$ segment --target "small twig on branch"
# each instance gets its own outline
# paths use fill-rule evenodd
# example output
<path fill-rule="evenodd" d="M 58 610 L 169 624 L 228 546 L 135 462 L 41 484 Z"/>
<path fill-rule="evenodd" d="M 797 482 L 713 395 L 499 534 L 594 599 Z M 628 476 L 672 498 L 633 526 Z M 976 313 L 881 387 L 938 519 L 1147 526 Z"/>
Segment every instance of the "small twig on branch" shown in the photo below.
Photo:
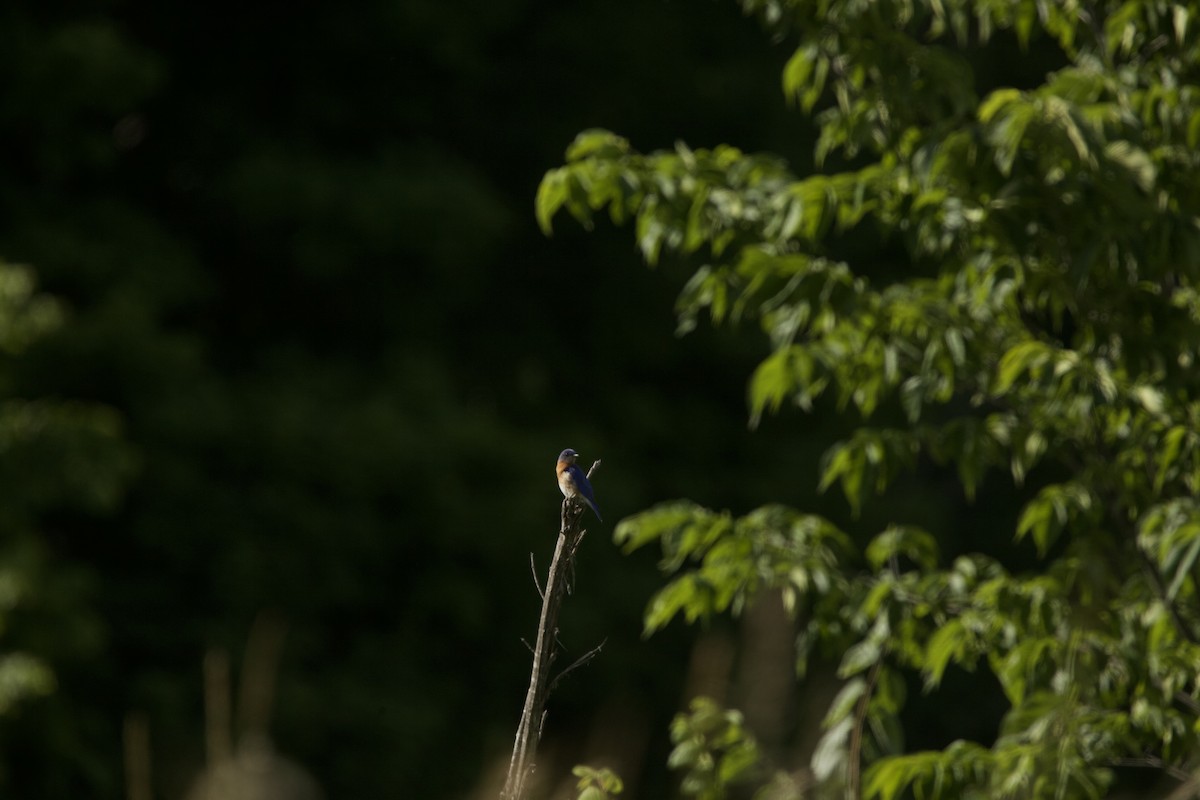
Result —
<path fill-rule="evenodd" d="M 540 598 L 544 601 L 545 595 L 541 587 L 536 570 L 536 567 L 533 553 L 531 551 L 530 556 L 530 564 L 534 582 Z"/>
<path fill-rule="evenodd" d="M 1200 645 L 1200 640 L 1193 629 L 1184 618 L 1180 610 L 1170 596 L 1159 572 L 1157 567 L 1141 547 L 1134 545 L 1141 564 L 1149 582 L 1169 616 L 1176 630 L 1182 638 L 1195 645 Z"/>
<path fill-rule="evenodd" d="M 607 640 L 603 640 L 601 644 L 590 650 L 564 669 L 551 681 L 547 690 L 548 694 L 553 693 L 554 690 L 563 679 L 574 670 L 585 665 L 595 658 L 601 651 Z"/>
<path fill-rule="evenodd" d="M 529 778 L 532 773 L 546 713 L 546 701 L 557 682 L 566 674 L 594 657 L 601 648 L 595 648 L 567 668 L 552 683 L 547 679 L 556 656 L 558 614 L 565 596 L 573 589 L 574 559 L 585 532 L 581 525 L 585 505 L 571 498 L 564 498 L 561 511 L 560 532 L 544 588 L 537 586 L 543 601 L 535 645 L 529 687 L 515 738 L 514 747 L 506 780 L 500 796 L 503 800 L 525 800 Z M 598 459 L 586 473 L 589 480 L 601 463 Z"/>
<path fill-rule="evenodd" d="M 1186 707 L 1195 714 L 1200 715 L 1200 702 L 1183 691 L 1177 691 L 1173 697 L 1177 702 Z"/>
<path fill-rule="evenodd" d="M 882 665 L 882 660 L 875 662 L 870 670 L 865 688 L 856 708 L 854 722 L 849 743 L 848 766 L 846 793 L 847 800 L 860 800 L 862 738 L 871 697 L 874 691 Z"/>
<path fill-rule="evenodd" d="M 1167 763 L 1157 756 L 1148 755 L 1143 757 L 1121 757 L 1112 759 L 1111 764 L 1118 767 L 1132 767 L 1162 770 L 1177 780 L 1184 782 L 1189 781 L 1193 776 L 1185 769 Z"/>

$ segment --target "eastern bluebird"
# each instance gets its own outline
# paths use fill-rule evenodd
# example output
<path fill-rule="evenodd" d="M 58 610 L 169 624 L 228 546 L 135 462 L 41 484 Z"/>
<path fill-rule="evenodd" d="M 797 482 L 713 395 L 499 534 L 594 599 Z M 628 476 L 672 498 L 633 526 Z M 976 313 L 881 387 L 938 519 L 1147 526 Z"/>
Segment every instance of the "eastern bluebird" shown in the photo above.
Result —
<path fill-rule="evenodd" d="M 586 504 L 596 515 L 599 521 L 603 520 L 595 503 L 591 484 L 583 471 L 575 464 L 578 454 L 572 449 L 566 449 L 559 455 L 556 466 L 556 470 L 559 487 L 565 497 L 579 500 Z"/>

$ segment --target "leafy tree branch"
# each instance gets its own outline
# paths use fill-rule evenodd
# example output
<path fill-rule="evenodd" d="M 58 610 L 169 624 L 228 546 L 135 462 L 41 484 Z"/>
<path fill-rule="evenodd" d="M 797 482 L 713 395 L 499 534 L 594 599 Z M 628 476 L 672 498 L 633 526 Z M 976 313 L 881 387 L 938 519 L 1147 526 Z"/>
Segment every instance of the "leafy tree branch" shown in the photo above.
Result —
<path fill-rule="evenodd" d="M 1200 418 L 1200 47 L 1195 4 L 1116 2 L 1046 4 L 976 0 L 859 3 L 747 0 L 741 4 L 779 38 L 799 40 L 783 74 L 784 91 L 819 127 L 815 175 L 796 176 L 781 158 L 725 146 L 642 153 L 617 134 L 594 130 L 581 133 L 538 190 L 537 216 L 546 232 L 561 209 L 589 227 L 596 212 L 633 225 L 638 247 L 651 266 L 669 256 L 695 266 L 677 301 L 680 328 L 754 320 L 766 336 L 770 351 L 748 381 L 751 421 L 791 406 L 810 411 L 825 397 L 862 422 L 823 457 L 820 489 L 840 486 L 853 515 L 929 462 L 953 467 L 966 499 L 977 500 L 1000 480 L 1020 497 L 1011 536 L 1032 543 L 1039 567 L 1013 575 L 997 557 L 971 552 L 943 562 L 938 532 L 898 523 L 881 532 L 839 529 L 829 520 L 772 504 L 737 519 L 684 502 L 664 504 L 623 522 L 614 535 L 628 550 L 657 543 L 669 582 L 648 604 L 646 630 L 743 610 L 762 590 L 780 590 L 803 632 L 797 647 L 798 675 L 815 649 L 836 657 L 845 687 L 832 704 L 811 769 L 825 792 L 844 787 L 851 797 L 1101 797 L 1116 783 L 1119 769 L 1152 767 L 1180 779 L 1200 765 L 1196 724 L 1200 535 L 1200 443 L 1195 434 Z M 1010 704 L 993 744 L 959 741 L 937 752 L 904 753 L 897 675 L 915 671 L 936 692 L 950 666 L 993 673 Z M 1034 86 L 982 85 L 971 62 L 1003 36 L 1025 49 L 1039 39 L 1056 47 L 1061 63 Z M 871 264 L 867 242 L 888 253 L 891 272 Z M 901 424 L 871 428 L 869 418 L 884 412 Z"/>

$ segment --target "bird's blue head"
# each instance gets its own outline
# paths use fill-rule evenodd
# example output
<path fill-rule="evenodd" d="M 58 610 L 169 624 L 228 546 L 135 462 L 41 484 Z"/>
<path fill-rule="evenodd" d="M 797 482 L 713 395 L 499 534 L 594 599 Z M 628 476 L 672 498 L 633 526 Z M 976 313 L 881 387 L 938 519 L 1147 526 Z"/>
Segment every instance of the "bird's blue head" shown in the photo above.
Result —
<path fill-rule="evenodd" d="M 578 455 L 573 449 L 568 448 L 562 451 L 557 460 L 561 462 L 566 462 L 569 464 L 574 464 Z"/>

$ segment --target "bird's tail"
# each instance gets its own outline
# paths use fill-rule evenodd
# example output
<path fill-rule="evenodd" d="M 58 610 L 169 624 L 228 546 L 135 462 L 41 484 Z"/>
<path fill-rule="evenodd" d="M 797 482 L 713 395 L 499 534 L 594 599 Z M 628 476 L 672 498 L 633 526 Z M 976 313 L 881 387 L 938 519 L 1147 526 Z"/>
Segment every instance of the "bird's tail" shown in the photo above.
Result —
<path fill-rule="evenodd" d="M 599 521 L 603 521 L 601 514 L 598 508 L 594 502 L 581 494 L 580 497 L 591 509 L 595 514 Z"/>

